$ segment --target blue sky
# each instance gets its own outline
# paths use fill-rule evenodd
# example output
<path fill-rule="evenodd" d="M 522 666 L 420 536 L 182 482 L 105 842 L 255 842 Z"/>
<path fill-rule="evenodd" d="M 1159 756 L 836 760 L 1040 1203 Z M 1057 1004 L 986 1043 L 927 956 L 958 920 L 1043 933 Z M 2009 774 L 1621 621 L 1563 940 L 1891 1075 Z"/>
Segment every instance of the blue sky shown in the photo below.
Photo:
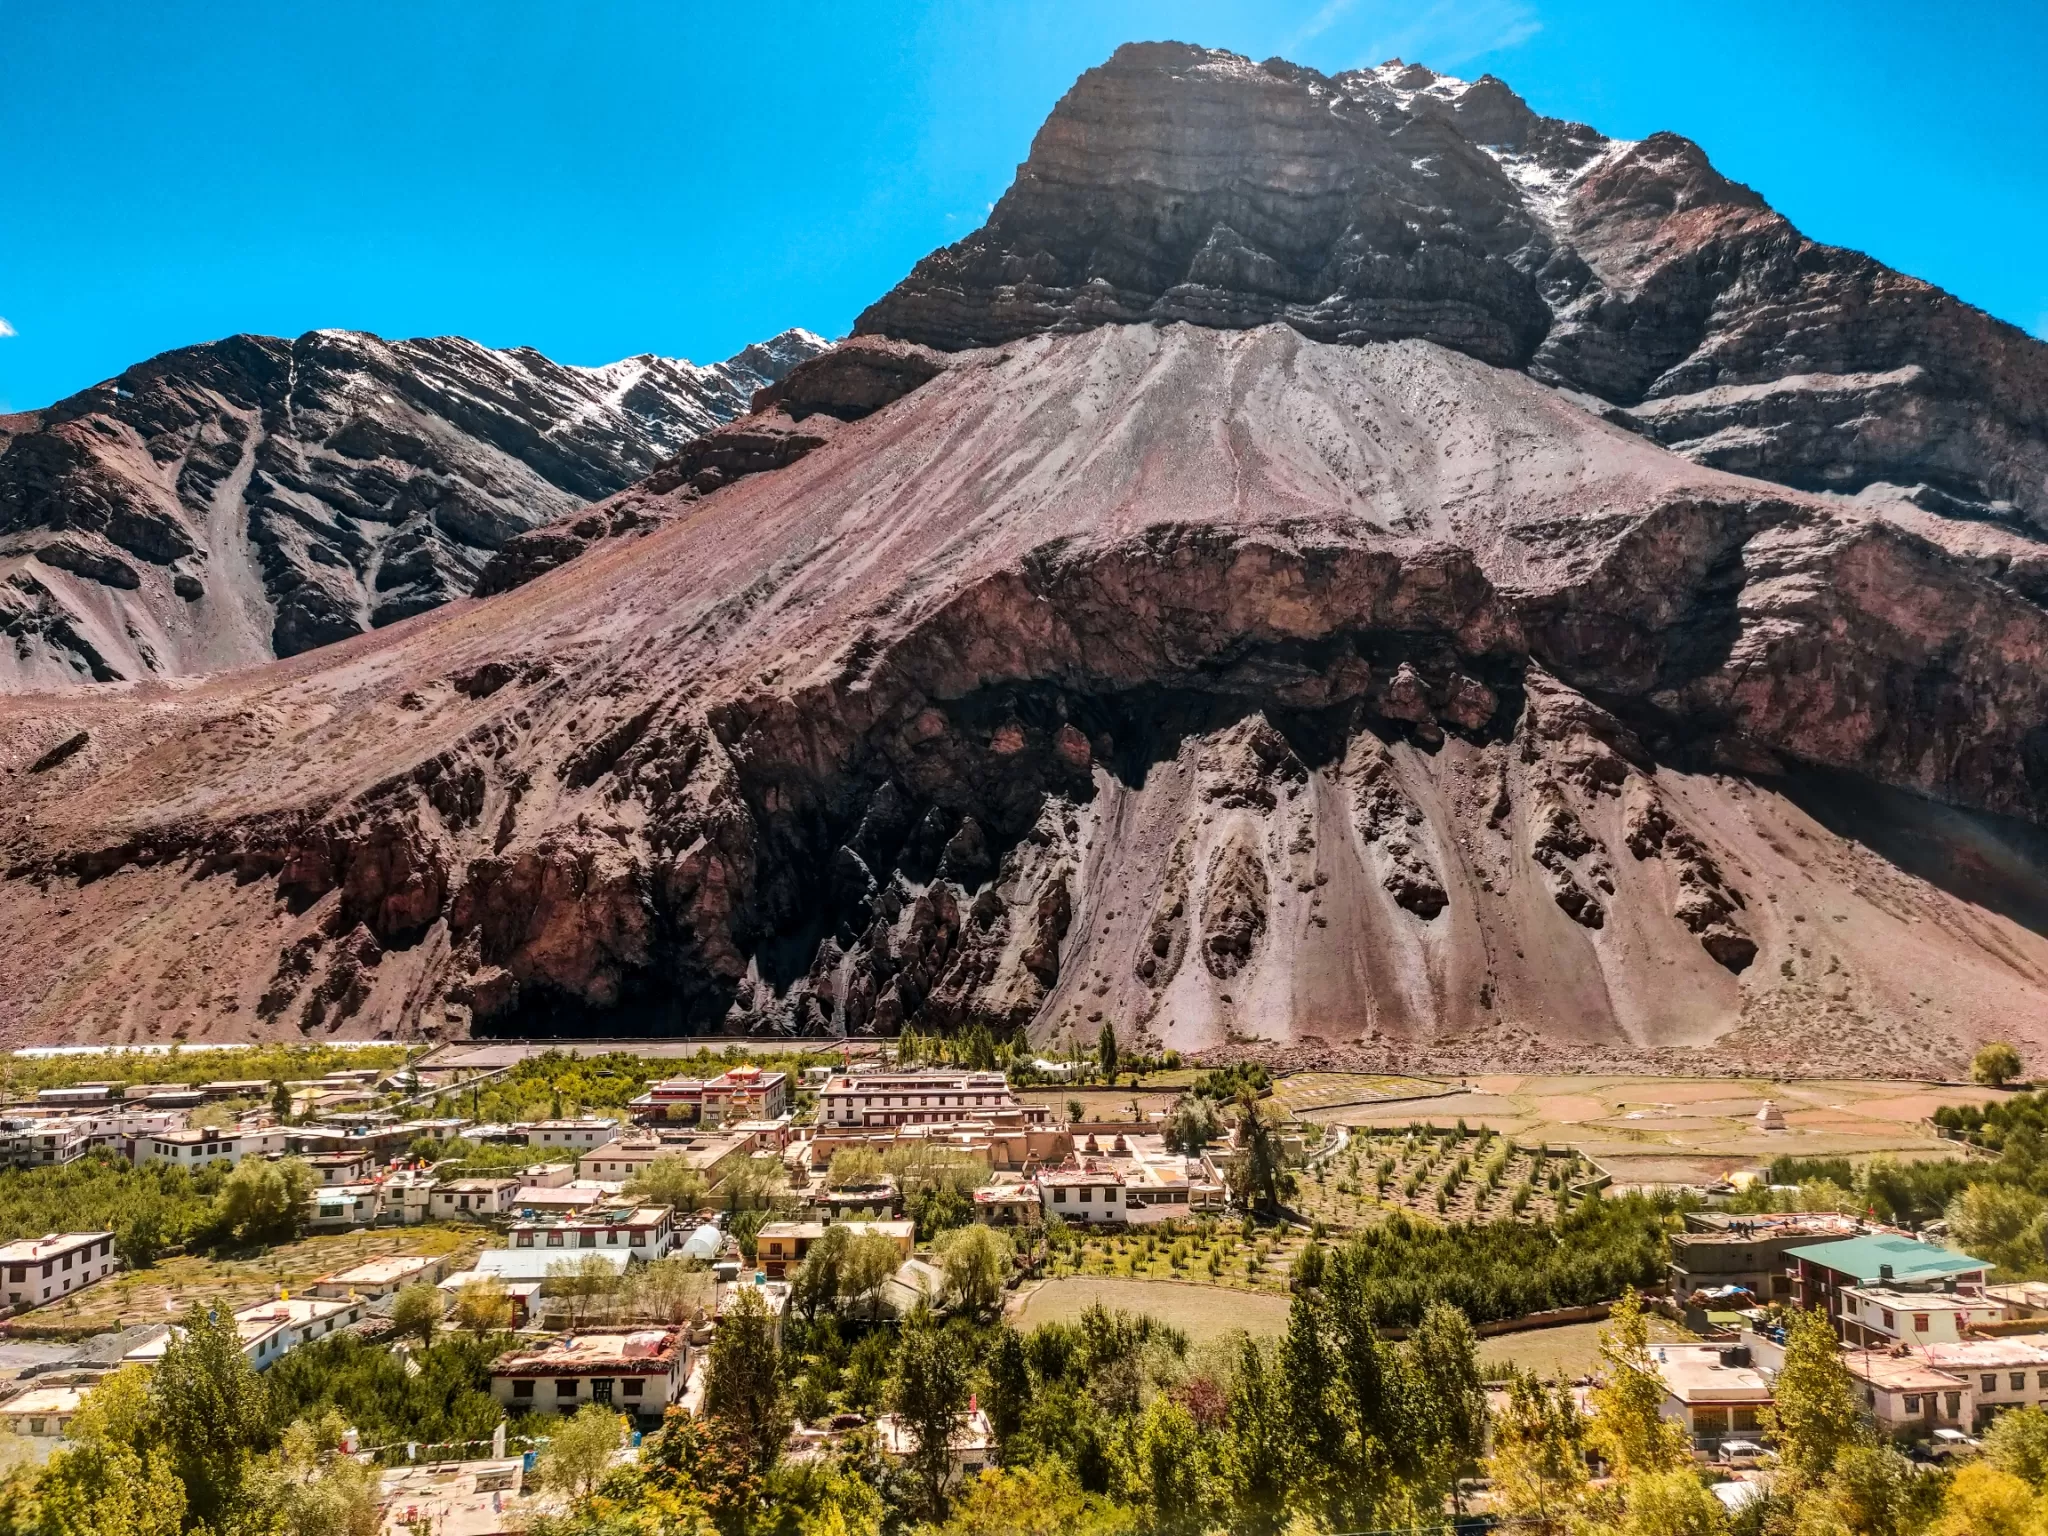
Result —
<path fill-rule="evenodd" d="M 1671 128 L 1701 141 L 1723 171 L 1755 186 L 1813 237 L 1863 248 L 2041 335 L 2048 318 L 2048 5 L 1989 1 L 1963 7 L 1813 0 L 1656 5 L 1535 0 L 1082 0 L 1078 3 L 604 3 L 449 0 L 313 4 L 69 1 L 11 8 L 0 59 L 0 144 L 7 146 L 0 266 L 0 410 L 36 407 L 163 349 L 230 333 L 350 326 L 396 335 L 453 332 L 589 364 L 648 350 L 710 361 L 792 323 L 837 335 L 920 255 L 979 224 L 1061 91 L 1123 40 L 1170 37 L 1337 70 L 1397 55 L 1468 77 L 1492 70 L 1542 110 L 1628 137 Z"/>

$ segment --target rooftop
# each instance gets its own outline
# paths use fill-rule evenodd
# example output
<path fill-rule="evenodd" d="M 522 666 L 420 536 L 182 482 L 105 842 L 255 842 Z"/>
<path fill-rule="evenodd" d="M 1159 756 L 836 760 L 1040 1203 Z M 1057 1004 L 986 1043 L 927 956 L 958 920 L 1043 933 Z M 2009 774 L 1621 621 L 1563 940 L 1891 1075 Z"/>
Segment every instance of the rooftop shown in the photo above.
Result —
<path fill-rule="evenodd" d="M 1662 1346 L 1655 1349 L 1656 1367 L 1671 1395 L 1686 1403 L 1736 1402 L 1770 1402 L 1773 1393 L 1759 1370 L 1749 1367 L 1723 1365 L 1719 1346 L 1687 1347 Z"/>
<path fill-rule="evenodd" d="M 324 1277 L 319 1284 L 360 1285 L 381 1284 L 404 1279 L 433 1266 L 438 1260 L 432 1256 L 404 1255 L 370 1261 Z"/>
<path fill-rule="evenodd" d="M 499 1357 L 493 1368 L 495 1375 L 576 1374 L 605 1369 L 653 1371 L 667 1368 L 675 1360 L 681 1337 L 676 1331 L 639 1330 L 630 1332 L 573 1334 L 534 1349 L 516 1350 Z"/>
<path fill-rule="evenodd" d="M 1850 1349 L 1842 1352 L 1841 1358 L 1852 1375 L 1879 1390 L 1905 1392 L 1924 1392 L 1959 1389 L 1964 1384 L 1957 1377 L 1913 1356 Z"/>
<path fill-rule="evenodd" d="M 1854 1277 L 1859 1284 L 1870 1284 L 1882 1281 L 1929 1281 L 1989 1269 L 1985 1261 L 1946 1248 L 1901 1236 L 1873 1234 L 1788 1249 L 1785 1256 Z"/>
<path fill-rule="evenodd" d="M 2026 1335 L 1952 1342 L 1936 1342 L 1914 1346 L 1914 1352 L 1930 1365 L 1946 1370 L 1992 1370 L 2019 1367 L 2033 1368 L 2048 1365 L 2048 1335 Z"/>
<path fill-rule="evenodd" d="M 19 1239 L 0 1247 L 0 1262 L 23 1262 L 41 1259 L 114 1236 L 110 1231 L 80 1233 L 51 1233 L 38 1238 Z"/>

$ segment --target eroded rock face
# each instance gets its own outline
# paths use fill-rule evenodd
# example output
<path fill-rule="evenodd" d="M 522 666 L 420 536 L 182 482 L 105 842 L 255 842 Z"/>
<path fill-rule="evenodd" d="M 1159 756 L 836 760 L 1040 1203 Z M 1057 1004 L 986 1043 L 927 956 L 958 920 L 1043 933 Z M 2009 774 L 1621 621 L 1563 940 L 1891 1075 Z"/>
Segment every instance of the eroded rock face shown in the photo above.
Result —
<path fill-rule="evenodd" d="M 1917 498 L 2048 531 L 2048 348 L 1931 286 L 1856 253 L 1807 241 L 1752 190 L 1719 176 L 1697 144 L 1667 133 L 1632 144 L 1537 114 L 1497 78 L 1467 83 L 1399 62 L 1335 76 L 1176 44 L 1131 44 L 1078 81 L 1042 127 L 1017 178 L 980 231 L 929 256 L 860 318 L 857 330 L 955 349 L 1001 344 L 1029 334 L 1143 320 L 1241 328 L 1281 321 L 1318 340 L 1355 343 L 1417 336 L 1609 402 L 1627 424 L 1699 462 L 1807 489 L 1854 492 L 1875 484 L 1907 488 Z"/>
<path fill-rule="evenodd" d="M 789 331 L 709 369 L 650 355 L 588 370 L 556 364 L 528 348 L 495 351 L 455 337 L 389 342 L 361 333 L 321 330 L 293 340 L 246 335 L 165 354 L 46 410 L 0 419 L 0 689 L 188 673 L 298 653 L 404 619 L 471 591 L 489 556 L 519 534 L 642 479 L 679 448 L 747 409 L 752 397 L 825 345 L 807 332 Z"/>
<path fill-rule="evenodd" d="M 0 765 L 13 814 L 0 827 L 0 1029 L 12 1036 L 280 1032 L 991 1028 L 1088 1040 L 1103 1023 L 1185 1049 L 1316 1038 L 1436 1061 L 1455 1043 L 1533 1064 L 1684 1047 L 1724 1065 L 1799 1057 L 1812 1070 L 1928 1070 L 2044 1011 L 2048 886 L 2036 828 L 2048 811 L 2048 613 L 1878 506 L 1792 491 L 1691 464 L 1520 375 L 1427 343 L 1323 345 L 1294 331 L 1140 324 L 968 352 L 871 415 L 782 418 L 824 440 L 787 464 L 717 484 L 642 491 L 655 531 L 335 655 L 226 677 L 155 700 L 97 693 L 0 701 Z M 1842 785 L 1892 797 L 1873 818 Z"/>

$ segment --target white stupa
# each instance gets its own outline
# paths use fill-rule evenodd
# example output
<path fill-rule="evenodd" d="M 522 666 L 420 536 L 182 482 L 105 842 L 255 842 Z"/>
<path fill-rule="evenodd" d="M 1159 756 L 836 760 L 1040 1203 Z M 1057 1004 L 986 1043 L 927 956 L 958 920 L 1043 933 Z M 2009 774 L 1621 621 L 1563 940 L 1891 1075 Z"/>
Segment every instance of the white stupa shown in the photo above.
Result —
<path fill-rule="evenodd" d="M 1765 1100 L 1756 1114 L 1756 1121 L 1760 1129 L 1766 1132 L 1782 1132 L 1788 1129 L 1783 1113 L 1776 1106 L 1773 1101 Z"/>

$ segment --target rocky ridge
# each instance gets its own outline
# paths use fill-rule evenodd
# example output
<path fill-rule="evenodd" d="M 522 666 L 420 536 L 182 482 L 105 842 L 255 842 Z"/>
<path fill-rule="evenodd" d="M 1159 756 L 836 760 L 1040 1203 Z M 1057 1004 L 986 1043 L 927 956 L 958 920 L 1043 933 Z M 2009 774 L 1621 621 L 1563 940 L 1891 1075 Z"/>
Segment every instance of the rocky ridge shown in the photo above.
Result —
<path fill-rule="evenodd" d="M 753 395 L 825 345 L 807 332 L 789 331 L 709 368 L 649 355 L 590 369 L 557 364 L 528 348 L 495 351 L 456 337 L 389 342 L 360 332 L 317 331 L 293 340 L 245 335 L 165 354 L 44 410 L 0 419 L 0 689 L 183 674 L 290 655 L 398 621 L 470 592 L 488 557 L 516 535 L 637 482 L 693 439 L 746 411 Z"/>
<path fill-rule="evenodd" d="M 1798 1055 L 1808 1069 L 1931 1071 L 2031 1016 L 2048 980 L 2039 731 L 2048 717 L 2048 613 L 1877 509 L 1694 466 L 1526 378 L 1424 342 L 1331 346 L 1279 325 L 1244 331 L 1147 323 L 956 353 L 908 394 L 845 421 L 808 408 L 874 372 L 856 344 L 805 366 L 735 432 L 810 431 L 823 441 L 778 469 L 642 495 L 650 524 L 492 599 L 142 706 L 113 691 L 0 704 L 0 764 L 24 820 L 0 828 L 0 909 L 26 939 L 0 958 L 7 1033 L 277 1032 L 959 1028 L 972 1023 L 1087 1039 L 1104 1021 L 1182 1049 L 1321 1048 L 1419 1064 L 1445 1039 L 1508 1059 L 1633 1060 L 1684 1047 L 1721 1066 Z"/>

